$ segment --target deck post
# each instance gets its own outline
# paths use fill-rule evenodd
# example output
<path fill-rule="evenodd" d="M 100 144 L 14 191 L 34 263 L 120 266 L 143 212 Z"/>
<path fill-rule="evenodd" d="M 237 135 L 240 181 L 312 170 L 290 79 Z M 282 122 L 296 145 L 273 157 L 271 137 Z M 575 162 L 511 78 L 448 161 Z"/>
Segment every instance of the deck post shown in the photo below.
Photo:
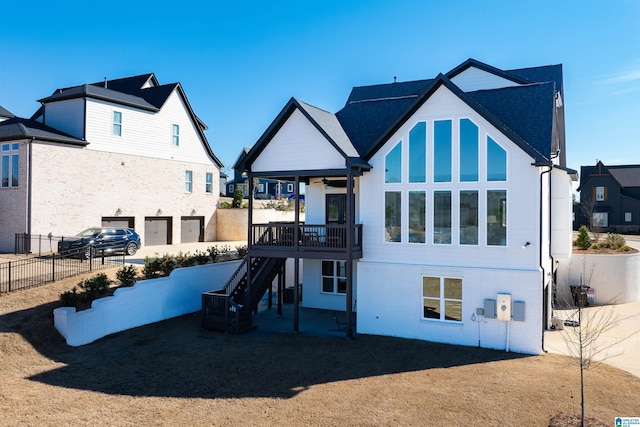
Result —
<path fill-rule="evenodd" d="M 294 318 L 294 331 L 299 333 L 299 264 L 300 258 L 296 254 L 294 269 Z M 295 177 L 295 216 L 294 239 L 295 248 L 298 249 L 299 219 L 299 190 L 300 192 L 299 183 L 299 177 L 297 174 Z"/>
<path fill-rule="evenodd" d="M 247 279 L 247 286 L 244 300 L 245 304 L 249 301 L 251 293 L 251 282 L 252 278 L 251 271 L 251 247 L 253 243 L 252 238 L 253 231 L 252 227 L 253 199 L 253 175 L 249 173 L 247 174 L 248 194 L 248 238 L 247 245 L 248 249 L 247 252 L 247 271 L 246 275 Z"/>

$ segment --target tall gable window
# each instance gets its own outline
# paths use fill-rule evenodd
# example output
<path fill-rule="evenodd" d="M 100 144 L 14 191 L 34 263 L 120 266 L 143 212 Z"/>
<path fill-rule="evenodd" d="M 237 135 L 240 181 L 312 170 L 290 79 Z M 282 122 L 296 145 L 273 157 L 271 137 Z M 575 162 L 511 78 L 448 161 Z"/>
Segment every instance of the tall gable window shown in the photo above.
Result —
<path fill-rule="evenodd" d="M 460 182 L 473 182 L 478 181 L 478 128 L 470 119 L 460 119 L 460 126 Z"/>
<path fill-rule="evenodd" d="M 396 145 L 385 157 L 385 183 L 400 183 L 402 175 L 402 143 L 400 140 Z"/>
<path fill-rule="evenodd" d="M 179 146 L 179 136 L 180 132 L 179 125 L 175 124 L 173 124 L 172 127 L 172 142 L 174 146 Z"/>
<path fill-rule="evenodd" d="M 470 191 L 460 191 L 460 240 L 461 245 L 478 245 L 478 191 L 472 190 Z"/>
<path fill-rule="evenodd" d="M 113 111 L 113 135 L 118 136 L 122 136 L 122 113 L 118 111 Z"/>
<path fill-rule="evenodd" d="M 506 190 L 487 190 L 487 245 L 500 246 L 506 246 L 507 216 L 507 197 Z"/>
<path fill-rule="evenodd" d="M 385 193 L 385 242 L 401 242 L 402 231 L 401 222 L 402 224 L 401 191 L 389 191 Z"/>
<path fill-rule="evenodd" d="M 452 146 L 452 120 L 443 120 L 441 121 L 434 121 L 434 128 L 434 182 L 451 182 Z"/>
<path fill-rule="evenodd" d="M 426 239 L 426 223 L 425 219 L 426 201 L 426 195 L 425 191 L 409 191 L 409 242 L 414 243 L 425 243 Z"/>
<path fill-rule="evenodd" d="M 409 131 L 409 182 L 426 182 L 426 122 L 419 122 Z"/>
<path fill-rule="evenodd" d="M 487 181 L 506 181 L 507 177 L 507 160 L 506 151 L 496 142 L 489 136 L 487 138 Z"/>
<path fill-rule="evenodd" d="M 600 186 L 596 187 L 595 186 L 594 192 L 595 190 L 595 200 L 598 201 L 605 201 L 606 199 L 606 187 Z"/>
<path fill-rule="evenodd" d="M 451 191 L 435 191 L 434 194 L 433 210 L 434 238 L 433 242 L 437 244 L 451 244 Z"/>
<path fill-rule="evenodd" d="M 6 143 L 1 145 L 0 156 L 0 176 L 1 178 L 0 187 L 5 188 L 18 187 L 19 161 L 19 143 Z"/>

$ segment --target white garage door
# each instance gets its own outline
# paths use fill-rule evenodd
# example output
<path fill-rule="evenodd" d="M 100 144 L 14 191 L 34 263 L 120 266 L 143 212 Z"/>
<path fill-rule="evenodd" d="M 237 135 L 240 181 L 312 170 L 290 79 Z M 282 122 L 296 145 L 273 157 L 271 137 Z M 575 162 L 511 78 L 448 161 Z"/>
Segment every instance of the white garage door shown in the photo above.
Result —
<path fill-rule="evenodd" d="M 204 217 L 181 217 L 181 243 L 199 242 L 204 241 Z"/>
<path fill-rule="evenodd" d="M 171 218 L 147 217 L 145 220 L 145 230 L 144 239 L 145 237 L 144 245 L 148 246 L 157 245 L 162 245 L 171 244 Z"/>

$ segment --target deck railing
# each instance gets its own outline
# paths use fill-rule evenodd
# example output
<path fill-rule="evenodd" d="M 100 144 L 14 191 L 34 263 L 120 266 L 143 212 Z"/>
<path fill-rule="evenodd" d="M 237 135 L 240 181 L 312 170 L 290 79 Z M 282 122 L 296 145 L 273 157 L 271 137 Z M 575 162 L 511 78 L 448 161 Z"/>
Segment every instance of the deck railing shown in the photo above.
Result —
<path fill-rule="evenodd" d="M 290 249 L 328 251 L 347 251 L 347 226 L 339 224 L 323 224 L 319 225 L 301 224 L 296 228 L 295 223 L 274 222 L 267 224 L 252 224 L 250 248 L 261 248 L 259 247 Z M 352 249 L 362 248 L 362 224 L 356 224 L 354 229 Z"/>

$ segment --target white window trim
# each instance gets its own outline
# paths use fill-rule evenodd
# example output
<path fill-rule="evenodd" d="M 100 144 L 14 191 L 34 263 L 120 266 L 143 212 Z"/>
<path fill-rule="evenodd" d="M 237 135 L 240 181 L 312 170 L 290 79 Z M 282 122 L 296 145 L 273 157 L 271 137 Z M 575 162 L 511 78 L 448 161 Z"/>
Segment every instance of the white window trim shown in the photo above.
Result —
<path fill-rule="evenodd" d="M 603 186 L 597 186 L 596 189 L 596 201 L 605 201 L 605 187 Z"/>
<path fill-rule="evenodd" d="M 421 277 L 420 285 L 423 286 L 423 280 L 425 277 L 436 278 L 440 279 L 440 297 L 437 299 L 440 303 L 440 314 L 441 318 L 439 319 L 424 317 L 424 299 L 436 300 L 437 298 L 429 297 L 425 297 L 423 289 L 421 291 L 422 307 L 421 320 L 425 321 L 460 325 L 464 323 L 464 318 L 462 314 L 464 313 L 464 281 L 463 277 L 453 276 L 430 275 L 424 274 Z M 462 283 L 462 299 L 445 298 L 444 293 L 444 283 L 445 279 L 459 279 Z M 445 317 L 445 301 L 451 301 L 460 302 L 461 306 L 461 320 L 447 320 Z"/>
<path fill-rule="evenodd" d="M 193 193 L 193 171 L 187 170 L 185 172 L 185 193 Z"/>
<path fill-rule="evenodd" d="M 177 124 L 173 123 L 171 128 L 172 136 L 172 137 L 171 141 L 173 146 L 178 147 L 180 146 L 180 128 L 179 124 Z"/>
<path fill-rule="evenodd" d="M 0 144 L 0 181 L 4 172 L 2 166 L 3 159 L 5 156 L 8 160 L 8 169 L 7 173 L 8 179 L 7 186 L 3 186 L 1 181 L 0 184 L 0 188 L 4 189 L 11 188 L 18 188 L 20 180 L 19 173 L 20 164 L 19 153 L 20 150 L 19 143 L 12 142 Z M 13 161 L 14 157 L 17 157 L 18 165 L 18 181 L 17 185 L 13 185 Z M 4 147 L 9 147 L 5 152 Z"/>
<path fill-rule="evenodd" d="M 205 173 L 205 190 L 206 194 L 212 194 L 213 192 L 213 174 L 209 172 Z"/>
<path fill-rule="evenodd" d="M 112 134 L 113 136 L 122 137 L 123 123 L 123 115 L 121 111 L 119 111 L 113 110 L 112 117 Z M 119 115 L 119 121 L 116 121 L 116 115 Z M 120 132 L 116 133 L 116 132 L 116 128 L 118 128 Z"/>
<path fill-rule="evenodd" d="M 320 277 L 320 293 L 327 295 L 346 295 L 346 292 L 338 292 L 338 279 L 347 279 L 347 276 L 338 276 L 338 263 L 341 262 L 345 262 L 347 261 L 335 260 L 327 260 L 321 260 Z M 333 272 L 332 276 L 325 276 L 322 271 L 322 262 L 332 262 Z M 324 291 L 323 287 L 324 283 L 324 278 L 333 278 L 333 291 L 331 292 Z"/>

